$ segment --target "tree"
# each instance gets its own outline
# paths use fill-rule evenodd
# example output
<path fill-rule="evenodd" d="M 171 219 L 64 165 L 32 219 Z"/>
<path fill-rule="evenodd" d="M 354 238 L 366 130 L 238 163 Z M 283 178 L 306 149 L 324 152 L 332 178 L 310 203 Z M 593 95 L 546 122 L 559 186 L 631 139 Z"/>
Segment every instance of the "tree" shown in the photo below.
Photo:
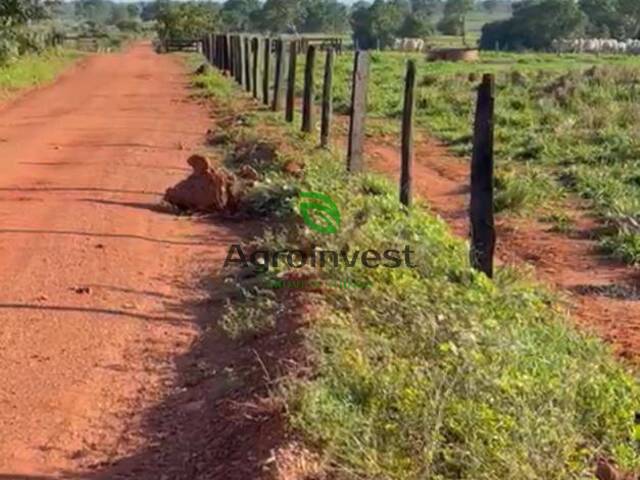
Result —
<path fill-rule="evenodd" d="M 473 8 L 474 6 L 474 0 L 447 0 L 445 4 L 443 17 L 438 24 L 438 29 L 443 33 L 449 35 L 461 35 L 464 44 L 466 44 L 466 17 Z"/>
<path fill-rule="evenodd" d="M 443 0 L 410 0 L 411 8 L 411 12 L 415 15 L 419 15 L 425 17 L 430 17 L 434 15 L 442 6 Z"/>
<path fill-rule="evenodd" d="M 375 46 L 375 39 L 372 31 L 371 18 L 371 5 L 364 1 L 359 1 L 353 5 L 349 21 L 352 29 L 354 42 L 357 48 L 365 49 L 374 48 Z"/>
<path fill-rule="evenodd" d="M 370 9 L 371 33 L 376 42 L 376 48 L 386 48 L 393 44 L 394 39 L 405 17 L 410 14 L 410 8 L 408 3 L 396 1 L 375 0 Z"/>
<path fill-rule="evenodd" d="M 499 4 L 498 0 L 486 0 L 482 1 L 482 6 L 488 13 L 492 14 L 496 12 Z"/>
<path fill-rule="evenodd" d="M 252 29 L 252 19 L 255 15 L 255 12 L 259 11 L 261 7 L 258 0 L 226 0 L 221 11 L 222 23 L 225 29 L 229 31 L 247 31 Z"/>
<path fill-rule="evenodd" d="M 162 40 L 170 39 L 177 40 L 185 40 L 199 38 L 219 28 L 219 13 L 217 5 L 209 2 L 197 2 L 190 1 L 186 2 L 164 2 L 158 7 L 158 11 L 156 16 L 157 24 L 156 28 L 159 36 Z"/>
<path fill-rule="evenodd" d="M 554 40 L 578 35 L 583 32 L 587 17 L 573 0 L 525 0 L 518 4 L 514 4 L 513 17 L 507 20 L 489 23 L 483 27 L 480 42 L 480 48 L 493 49 L 497 46 L 504 49 L 532 49 L 536 50 L 549 48 Z"/>
<path fill-rule="evenodd" d="M 432 34 L 434 29 L 432 24 L 428 17 L 420 15 L 407 15 L 397 33 L 399 37 L 410 38 L 423 38 Z"/>
<path fill-rule="evenodd" d="M 262 30 L 274 32 L 287 32 L 300 23 L 303 17 L 303 9 L 300 0 L 266 0 L 260 13 L 261 20 L 260 21 Z"/>
<path fill-rule="evenodd" d="M 303 18 L 299 27 L 299 31 L 305 32 L 345 33 L 349 28 L 349 23 L 347 7 L 336 0 L 306 0 L 303 4 Z"/>
<path fill-rule="evenodd" d="M 31 20 L 45 18 L 47 11 L 47 7 L 52 2 L 43 2 L 39 0 L 0 0 L 0 27 L 8 28 L 13 26 L 23 24 Z"/>
<path fill-rule="evenodd" d="M 627 38 L 629 35 L 625 28 L 624 20 L 621 16 L 620 8 L 618 0 L 580 0 L 579 7 L 586 15 L 588 19 L 587 32 L 590 36 L 599 37 L 604 37 Z"/>

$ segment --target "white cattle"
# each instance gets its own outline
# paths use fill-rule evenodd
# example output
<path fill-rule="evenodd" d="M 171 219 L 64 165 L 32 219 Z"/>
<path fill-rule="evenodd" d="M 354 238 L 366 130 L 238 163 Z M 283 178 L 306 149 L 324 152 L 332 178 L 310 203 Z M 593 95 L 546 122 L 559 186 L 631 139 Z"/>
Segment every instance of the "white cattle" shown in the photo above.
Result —
<path fill-rule="evenodd" d="M 552 42 L 552 47 L 554 51 L 561 53 L 592 53 L 596 54 L 600 53 L 617 54 L 632 54 L 636 55 L 640 54 L 640 40 L 633 39 L 629 39 L 622 41 L 614 39 L 605 39 L 591 38 L 589 39 L 557 39 Z"/>
<path fill-rule="evenodd" d="M 423 39 L 415 38 L 395 38 L 393 45 L 393 49 L 398 51 L 409 52 L 420 52 L 424 51 L 425 43 Z"/>

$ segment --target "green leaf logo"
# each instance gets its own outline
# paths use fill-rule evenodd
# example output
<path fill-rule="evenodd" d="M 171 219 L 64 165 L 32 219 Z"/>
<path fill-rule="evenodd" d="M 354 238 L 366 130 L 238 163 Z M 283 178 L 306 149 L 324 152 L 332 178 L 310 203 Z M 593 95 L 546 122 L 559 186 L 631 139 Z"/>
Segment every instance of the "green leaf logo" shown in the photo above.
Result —
<path fill-rule="evenodd" d="M 304 222 L 310 229 L 320 233 L 329 234 L 333 234 L 337 233 L 340 226 L 341 220 L 340 212 L 332 199 L 326 194 L 315 192 L 300 192 L 301 201 L 299 205 L 300 213 Z"/>

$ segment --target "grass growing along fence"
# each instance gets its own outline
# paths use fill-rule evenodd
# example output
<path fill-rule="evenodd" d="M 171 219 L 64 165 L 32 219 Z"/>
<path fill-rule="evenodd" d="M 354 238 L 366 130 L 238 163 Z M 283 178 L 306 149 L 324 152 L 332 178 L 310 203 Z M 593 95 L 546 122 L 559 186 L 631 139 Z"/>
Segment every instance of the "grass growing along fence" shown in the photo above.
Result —
<path fill-rule="evenodd" d="M 396 189 L 380 176 L 368 174 L 347 175 L 343 155 L 317 148 L 317 138 L 299 133 L 274 114 L 249 108 L 240 89 L 216 72 L 195 79 L 195 83 L 231 115 L 242 115 L 242 121 L 230 122 L 227 132 L 233 142 L 266 141 L 282 147 L 274 164 L 255 165 L 264 177 L 250 197 L 258 209 L 266 207 L 288 221 L 282 229 L 275 227 L 260 239 L 259 248 L 289 249 L 311 244 L 323 249 L 380 249 L 409 245 L 415 252 L 418 268 L 338 268 L 322 271 L 319 278 L 371 285 L 366 289 L 325 289 L 315 317 L 309 320 L 306 335 L 314 369 L 312 377 L 285 380 L 283 389 L 291 423 L 321 455 L 325 466 L 336 478 L 363 479 L 465 479 L 474 480 L 573 479 L 588 478 L 597 453 L 610 457 L 629 469 L 640 466 L 634 415 L 640 404 L 640 390 L 634 377 L 614 360 L 606 345 L 571 328 L 554 296 L 513 270 L 498 269 L 494 283 L 470 269 L 464 244 L 450 233 L 445 224 L 418 207 L 405 211 L 399 205 Z M 268 334 L 277 306 L 268 285 L 273 276 L 287 273 L 283 267 L 264 275 L 261 289 L 246 291 L 246 302 L 231 306 L 223 326 L 237 337 L 255 330 Z M 326 192 L 339 206 L 343 222 L 338 235 L 322 235 L 305 230 L 297 220 L 296 199 L 299 191 Z M 289 160 L 305 161 L 304 175 L 299 178 L 284 174 L 279 166 Z"/>
<path fill-rule="evenodd" d="M 602 244 L 608 251 L 630 263 L 640 263 L 640 184 L 637 173 L 640 156 L 640 111 L 636 106 L 640 93 L 640 57 L 618 56 L 482 53 L 482 62 L 475 64 L 418 61 L 418 90 L 416 96 L 416 123 L 448 144 L 453 151 L 465 156 L 470 154 L 474 90 L 481 72 L 496 73 L 496 164 L 497 186 L 496 209 L 508 212 L 538 212 L 540 205 L 553 206 L 567 193 L 575 193 L 586 199 L 594 211 L 610 228 L 600 231 Z M 402 79 L 407 55 L 384 52 L 372 54 L 370 88 L 368 109 L 370 116 L 393 121 L 389 126 L 397 124 L 401 113 Z M 334 103 L 337 112 L 347 112 L 349 107 L 349 80 L 352 66 L 350 55 L 342 55 L 336 61 Z"/>
<path fill-rule="evenodd" d="M 59 49 L 49 49 L 39 54 L 26 55 L 7 65 L 0 66 L 0 100 L 4 100 L 21 90 L 31 88 L 51 82 L 65 69 L 78 59 L 81 54 L 74 51 Z"/>

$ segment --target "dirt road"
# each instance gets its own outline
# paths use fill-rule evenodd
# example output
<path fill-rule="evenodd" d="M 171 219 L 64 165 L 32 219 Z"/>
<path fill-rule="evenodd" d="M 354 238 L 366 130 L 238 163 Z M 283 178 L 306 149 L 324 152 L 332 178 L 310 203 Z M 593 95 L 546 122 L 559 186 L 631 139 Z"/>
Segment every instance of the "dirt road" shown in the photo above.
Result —
<path fill-rule="evenodd" d="M 235 233 L 221 226 L 215 227 L 166 213 L 158 207 L 163 190 L 187 173 L 185 158 L 200 145 L 209 122 L 206 109 L 189 99 L 184 66 L 174 57 L 155 55 L 148 45 L 137 45 L 125 52 L 91 57 L 50 86 L 30 93 L 0 109 L 0 385 L 0 478 L 81 478 L 80 472 L 102 467 L 150 443 L 143 430 L 146 414 L 176 388 L 176 359 L 187 353 L 196 337 L 198 317 L 213 314 L 202 306 L 203 293 L 192 287 L 197 276 L 213 273 Z"/>

